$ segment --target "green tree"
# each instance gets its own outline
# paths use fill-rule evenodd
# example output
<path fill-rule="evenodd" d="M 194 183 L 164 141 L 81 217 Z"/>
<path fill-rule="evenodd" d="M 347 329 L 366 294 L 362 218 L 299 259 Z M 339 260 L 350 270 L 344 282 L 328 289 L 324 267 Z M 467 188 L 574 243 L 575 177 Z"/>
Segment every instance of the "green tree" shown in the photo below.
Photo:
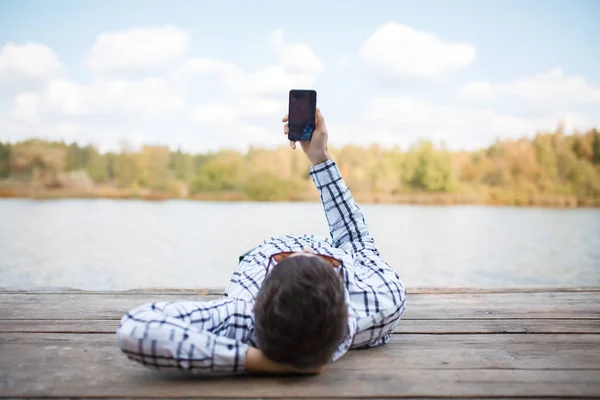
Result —
<path fill-rule="evenodd" d="M 230 151 L 221 151 L 215 155 L 215 157 L 203 162 L 194 180 L 191 185 L 191 189 L 192 193 L 210 192 L 217 191 L 228 191 L 240 189 L 241 185 L 241 177 L 243 169 L 243 159 L 240 154 Z"/>
<path fill-rule="evenodd" d="M 194 165 L 194 161 L 193 157 L 189 154 L 185 153 L 180 150 L 176 150 L 178 151 L 171 153 L 171 159 L 170 168 L 173 170 L 175 178 L 183 181 L 188 183 L 191 182 L 195 174 Z"/>
<path fill-rule="evenodd" d="M 244 187 L 244 191 L 250 199 L 258 201 L 277 201 L 286 200 L 294 197 L 296 189 L 294 182 L 283 179 L 273 172 L 263 171 L 249 177 Z"/>
<path fill-rule="evenodd" d="M 428 191 L 433 192 L 447 191 L 451 190 L 452 172 L 451 160 L 449 156 L 446 152 L 435 152 L 431 142 L 424 141 L 418 149 L 418 155 L 416 167 L 412 181 L 413 185 L 423 188 Z"/>
<path fill-rule="evenodd" d="M 545 171 L 545 175 L 552 181 L 556 179 L 558 174 L 557 167 L 557 157 L 554 149 L 552 137 L 551 135 L 545 135 L 537 134 L 534 140 L 534 144 L 536 152 L 537 161 Z"/>
<path fill-rule="evenodd" d="M 79 146 L 78 144 L 73 143 L 67 147 L 66 165 L 65 168 L 66 171 L 73 171 L 83 169 L 86 167 L 88 160 L 88 150 Z"/>
<path fill-rule="evenodd" d="M 430 141 L 421 141 L 407 150 L 387 149 L 374 145 L 367 148 L 350 145 L 330 150 L 351 190 L 367 198 L 371 195 L 379 199 L 405 192 L 454 192 L 470 194 L 478 193 L 505 204 L 535 204 L 536 198 L 554 194 L 575 196 L 581 204 L 600 203 L 600 132 L 595 129 L 583 133 L 565 134 L 559 126 L 555 132 L 537 134 L 533 139 L 498 140 L 489 147 L 474 151 L 451 152 L 444 148 L 436 148 Z M 166 146 L 145 146 L 136 152 L 123 145 L 121 152 L 101 154 L 95 147 L 31 139 L 13 145 L 0 143 L 0 177 L 16 178 L 44 185 L 48 189 L 61 186 L 64 180 L 61 172 L 85 170 L 94 182 L 131 189 L 150 188 L 155 192 L 180 197 L 193 193 L 207 193 L 236 192 L 232 197 L 247 197 L 257 200 L 273 200 L 318 199 L 308 172 L 311 165 L 301 151 L 291 151 L 285 145 L 273 149 L 252 148 L 246 153 L 229 150 L 189 155 L 181 150 L 171 152 Z"/>
<path fill-rule="evenodd" d="M 143 171 L 139 159 L 136 154 L 124 150 L 121 154 L 117 155 L 114 160 L 114 172 L 117 183 L 120 187 L 127 188 L 138 188 L 142 182 L 143 176 Z"/>
<path fill-rule="evenodd" d="M 8 178 L 10 175 L 10 162 L 12 147 L 10 143 L 5 144 L 0 142 L 0 178 Z"/>
<path fill-rule="evenodd" d="M 87 146 L 85 150 L 86 150 L 86 157 L 87 161 L 85 167 L 86 170 L 90 177 L 97 183 L 102 183 L 107 181 L 109 177 L 108 162 L 107 157 L 101 154 L 92 146 Z"/>
<path fill-rule="evenodd" d="M 600 133 L 597 129 L 593 129 L 592 131 L 593 135 L 593 163 L 596 164 L 600 164 Z"/>
<path fill-rule="evenodd" d="M 164 191 L 167 187 L 170 176 L 169 166 L 170 160 L 170 152 L 168 146 L 151 146 L 145 145 L 140 152 L 136 154 L 136 160 L 139 164 L 141 178 L 139 181 L 141 185 L 145 186 L 157 191 Z"/>
<path fill-rule="evenodd" d="M 10 163 L 11 175 L 18 175 L 30 177 L 34 183 L 45 185 L 56 185 L 58 174 L 65 170 L 67 151 L 65 147 L 58 143 L 53 143 L 38 139 L 31 139 L 16 144 L 11 150 L 10 159 Z"/>

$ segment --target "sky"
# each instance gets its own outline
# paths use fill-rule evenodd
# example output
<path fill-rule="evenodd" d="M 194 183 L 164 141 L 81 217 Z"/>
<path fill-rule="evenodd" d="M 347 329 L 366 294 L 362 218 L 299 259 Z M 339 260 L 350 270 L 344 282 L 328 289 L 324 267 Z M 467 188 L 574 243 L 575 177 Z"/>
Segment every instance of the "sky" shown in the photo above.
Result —
<path fill-rule="evenodd" d="M 332 147 L 348 144 L 406 148 L 425 138 L 452 148 L 470 150 L 488 146 L 497 139 L 533 136 L 536 132 L 553 130 L 561 123 L 568 132 L 600 126 L 600 1 L 426 0 L 273 1 L 269 0 L 168 1 L 61 0 L 49 1 L 3 0 L 0 4 L 0 141 L 14 142 L 34 137 L 96 145 L 102 152 L 145 144 L 164 145 L 192 152 L 205 152 L 225 148 L 273 147 L 287 143 L 280 118 L 286 113 L 289 89 L 310 88 L 318 91 L 318 103 L 325 117 Z"/>

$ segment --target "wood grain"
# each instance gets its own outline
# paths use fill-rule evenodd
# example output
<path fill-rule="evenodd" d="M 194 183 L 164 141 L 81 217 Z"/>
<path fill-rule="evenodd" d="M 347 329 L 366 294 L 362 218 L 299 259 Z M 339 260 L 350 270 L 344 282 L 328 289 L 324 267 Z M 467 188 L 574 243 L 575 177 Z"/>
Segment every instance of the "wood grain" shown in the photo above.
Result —
<path fill-rule="evenodd" d="M 600 319 L 509 319 L 433 320 L 421 320 L 403 319 L 394 332 L 398 334 L 428 334 L 435 335 L 458 334 L 497 334 L 501 333 L 524 334 L 530 333 L 559 334 L 571 333 L 580 334 L 600 334 Z M 118 319 L 101 320 L 103 319 L 77 320 L 13 320 L 0 320 L 0 332 L 9 333 L 86 333 L 90 334 L 103 333 L 114 333 L 118 325 Z"/>
<path fill-rule="evenodd" d="M 567 292 L 600 292 L 600 286 L 561 287 L 559 286 L 526 286 L 522 287 L 510 287 L 506 288 L 498 287 L 484 287 L 480 288 L 466 287 L 410 287 L 406 289 L 408 294 L 461 294 L 484 293 L 510 293 Z M 0 294 L 32 293 L 35 294 L 42 293 L 65 294 L 81 293 L 92 294 L 147 294 L 151 295 L 156 294 L 217 295 L 222 295 L 224 289 L 180 288 L 155 288 L 133 289 L 122 291 L 86 291 L 79 289 L 54 287 L 34 287 L 12 288 L 4 288 L 0 287 Z"/>
<path fill-rule="evenodd" d="M 317 377 L 266 377 L 204 378 L 179 372 L 168 374 L 150 371 L 130 361 L 121 354 L 116 344 L 115 332 L 120 318 L 126 311 L 141 304 L 156 300 L 211 299 L 220 297 L 219 291 L 160 290 L 111 293 L 50 290 L 42 292 L 0 290 L 0 397 L 150 398 L 415 398 L 556 397 L 569 398 L 600 397 L 600 288 L 516 289 L 501 291 L 494 289 L 430 289 L 410 290 L 406 313 L 390 343 L 379 348 L 352 351 Z"/>
<path fill-rule="evenodd" d="M 100 396 L 155 396 L 264 397 L 296 397 L 428 396 L 517 396 L 525 393 L 529 396 L 590 396 L 600 394 L 600 335 L 457 335 L 432 338 L 428 335 L 397 335 L 390 344 L 376 349 L 352 351 L 317 377 L 244 377 L 212 379 L 166 374 L 147 370 L 123 357 L 116 346 L 114 335 L 38 334 L 0 334 L 0 369 L 3 373 L 0 379 L 0 397 L 41 396 L 89 397 Z"/>
<path fill-rule="evenodd" d="M 5 386 L 0 387 L 0 397 L 50 397 L 73 398 L 111 397 L 174 398 L 184 397 L 235 398 L 274 398 L 289 397 L 302 398 L 325 397 L 331 398 L 408 397 L 435 397 L 439 395 L 470 398 L 520 396 L 524 393 L 533 398 L 563 397 L 572 398 L 597 396 L 600 391 L 600 381 L 597 371 L 570 371 L 548 370 L 539 371 L 489 370 L 447 370 L 435 371 L 417 370 L 351 371 L 332 368 L 328 372 L 316 377 L 246 377 L 219 379 L 184 378 L 179 375 L 167 376 L 147 371 L 140 371 L 132 366 L 128 368 L 116 368 L 108 372 L 90 368 L 81 369 L 73 373 L 64 373 L 41 377 L 33 381 L 10 381 L 9 385 L 16 384 L 13 389 Z"/>
<path fill-rule="evenodd" d="M 407 297 L 407 307 L 403 319 L 497 319 L 501 318 L 520 319 L 542 318 L 549 319 L 600 319 L 600 292 L 534 292 L 532 293 L 483 293 L 461 294 L 414 294 Z M 0 319 L 46 319 L 50 320 L 65 319 L 81 320 L 90 319 L 120 319 L 125 312 L 144 303 L 153 301 L 206 300 L 218 298 L 214 295 L 208 296 L 179 294 L 160 294 L 156 293 L 134 294 L 91 294 L 83 292 L 66 294 L 30 293 L 0 294 L 0 301 L 3 306 L 0 310 Z"/>
<path fill-rule="evenodd" d="M 345 368 L 400 368 L 405 367 L 411 369 L 552 369 L 600 369 L 600 335 L 580 335 L 570 334 L 552 335 L 540 334 L 518 335 L 503 334 L 495 335 L 448 335 L 438 336 L 411 334 L 395 335 L 388 345 L 366 350 L 358 350 L 348 353 L 345 358 L 353 361 L 345 364 Z M 64 351 L 80 349 L 98 353 L 107 352 L 118 354 L 115 334 L 38 334 L 30 333 L 26 335 L 18 334 L 0 334 L 0 348 L 5 359 L 32 360 L 30 367 L 35 369 L 35 363 L 40 354 L 49 349 L 56 351 L 55 356 Z M 0 366 L 9 367 L 4 362 L 0 360 Z M 404 366 L 409 359 L 410 365 Z"/>

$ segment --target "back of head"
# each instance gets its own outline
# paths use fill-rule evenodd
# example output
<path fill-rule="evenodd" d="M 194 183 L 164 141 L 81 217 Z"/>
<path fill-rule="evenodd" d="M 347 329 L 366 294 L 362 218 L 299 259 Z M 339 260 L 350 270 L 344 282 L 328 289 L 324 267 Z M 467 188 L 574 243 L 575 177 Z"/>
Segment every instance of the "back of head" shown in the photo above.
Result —
<path fill-rule="evenodd" d="M 274 268 L 264 281 L 255 301 L 255 328 L 259 347 L 266 357 L 274 361 L 293 365 L 300 369 L 324 366 L 330 360 L 346 333 L 347 319 L 347 308 L 345 302 L 343 280 L 330 264 L 318 257 L 299 256 L 286 258 Z"/>

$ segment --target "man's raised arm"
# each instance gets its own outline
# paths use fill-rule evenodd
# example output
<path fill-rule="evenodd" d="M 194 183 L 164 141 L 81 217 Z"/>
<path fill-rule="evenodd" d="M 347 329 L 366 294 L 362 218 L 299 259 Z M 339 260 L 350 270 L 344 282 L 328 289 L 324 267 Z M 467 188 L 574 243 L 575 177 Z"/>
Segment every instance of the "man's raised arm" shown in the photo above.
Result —
<path fill-rule="evenodd" d="M 336 247 L 343 247 L 350 246 L 349 250 L 356 253 L 365 250 L 377 251 L 374 245 L 374 241 L 369 232 L 362 212 L 355 202 L 349 189 L 346 185 L 334 160 L 330 159 L 322 163 L 313 166 L 310 171 L 310 175 L 319 191 L 333 242 Z"/>
<path fill-rule="evenodd" d="M 315 129 L 310 142 L 300 142 L 303 150 L 313 165 L 310 170 L 310 174 L 319 191 L 329 226 L 331 236 L 336 247 L 351 246 L 350 250 L 354 252 L 365 250 L 370 250 L 377 254 L 373 239 L 370 235 L 363 215 L 353 198 L 349 189 L 346 185 L 336 164 L 329 154 L 328 149 L 328 133 L 322 113 L 317 108 Z M 284 135 L 290 132 L 286 123 L 284 127 Z M 294 150 L 297 144 L 290 141 L 290 145 Z M 283 117 L 283 122 L 287 122 L 288 116 Z"/>

